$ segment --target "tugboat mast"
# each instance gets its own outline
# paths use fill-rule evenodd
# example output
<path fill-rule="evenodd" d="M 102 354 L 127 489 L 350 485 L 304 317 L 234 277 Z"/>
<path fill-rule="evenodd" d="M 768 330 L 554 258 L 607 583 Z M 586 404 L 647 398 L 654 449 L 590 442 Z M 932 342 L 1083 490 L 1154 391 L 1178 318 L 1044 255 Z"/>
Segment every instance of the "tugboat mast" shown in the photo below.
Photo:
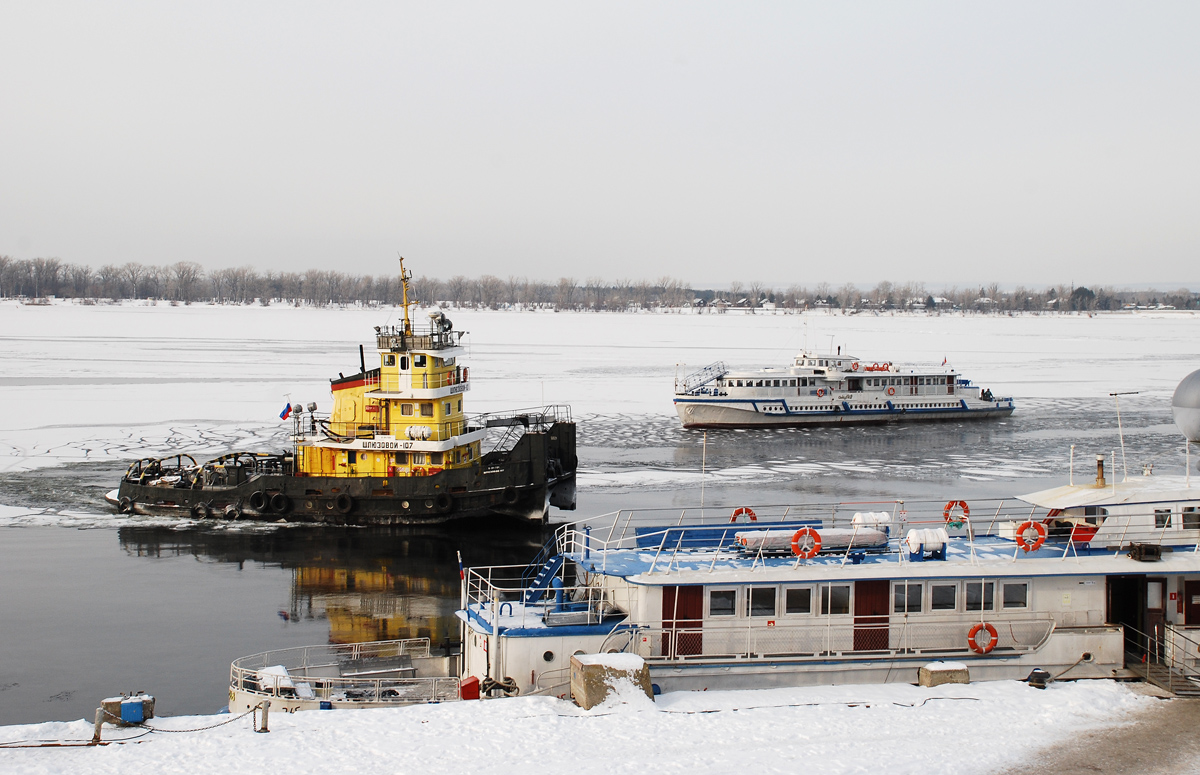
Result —
<path fill-rule="evenodd" d="M 403 332 L 406 337 L 412 336 L 412 331 L 409 312 L 410 303 L 409 298 L 409 281 L 411 278 L 411 272 L 404 269 L 404 259 L 400 255 L 400 277 L 402 285 L 403 328 Z"/>

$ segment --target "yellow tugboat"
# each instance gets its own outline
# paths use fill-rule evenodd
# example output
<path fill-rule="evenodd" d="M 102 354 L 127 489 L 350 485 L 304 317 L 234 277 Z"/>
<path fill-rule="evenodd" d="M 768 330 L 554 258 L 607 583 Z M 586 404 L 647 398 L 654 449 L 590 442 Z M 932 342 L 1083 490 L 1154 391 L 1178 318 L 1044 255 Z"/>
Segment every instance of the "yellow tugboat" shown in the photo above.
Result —
<path fill-rule="evenodd" d="M 460 333 L 440 310 L 430 314 L 429 326 L 415 327 L 410 319 L 409 274 L 401 262 L 403 324 L 375 329 L 378 366 L 368 369 L 364 347 L 359 347 L 360 373 L 331 380 L 333 411 L 320 415 L 315 404 L 284 411 L 293 418 L 293 452 L 280 454 L 237 452 L 198 465 L 188 454 L 136 461 L 107 499 L 123 513 L 190 513 L 194 518 L 263 518 L 348 524 L 413 524 L 495 513 L 544 520 L 550 505 L 569 510 L 575 508 L 575 428 L 568 406 L 553 406 L 498 415 L 466 416 L 462 399 L 471 386 L 469 370 L 458 361 L 464 355 Z"/>

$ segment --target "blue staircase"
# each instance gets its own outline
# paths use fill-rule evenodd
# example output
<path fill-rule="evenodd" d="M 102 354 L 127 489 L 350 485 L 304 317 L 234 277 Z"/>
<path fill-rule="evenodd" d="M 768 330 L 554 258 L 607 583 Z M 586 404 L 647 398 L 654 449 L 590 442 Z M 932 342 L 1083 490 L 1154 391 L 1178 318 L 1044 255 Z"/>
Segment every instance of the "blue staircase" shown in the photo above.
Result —
<path fill-rule="evenodd" d="M 564 555 L 555 555 L 547 560 L 527 584 L 522 600 L 527 605 L 539 602 L 551 585 L 552 581 L 557 577 L 558 572 L 562 569 L 565 559 Z"/>

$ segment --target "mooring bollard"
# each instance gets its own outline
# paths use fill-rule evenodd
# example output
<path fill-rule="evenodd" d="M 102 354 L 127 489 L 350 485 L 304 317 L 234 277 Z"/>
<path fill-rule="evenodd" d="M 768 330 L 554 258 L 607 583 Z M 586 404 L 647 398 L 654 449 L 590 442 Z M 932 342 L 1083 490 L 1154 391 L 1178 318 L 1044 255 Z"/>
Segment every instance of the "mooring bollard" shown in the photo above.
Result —
<path fill-rule="evenodd" d="M 263 700 L 261 704 L 262 710 L 262 719 L 261 726 L 255 731 L 261 733 L 265 733 L 269 732 L 268 723 L 268 713 L 270 705 L 270 700 Z"/>
<path fill-rule="evenodd" d="M 97 708 L 95 714 L 94 733 L 90 745 L 98 745 L 101 741 L 101 733 L 105 715 L 105 711 L 101 708 Z"/>

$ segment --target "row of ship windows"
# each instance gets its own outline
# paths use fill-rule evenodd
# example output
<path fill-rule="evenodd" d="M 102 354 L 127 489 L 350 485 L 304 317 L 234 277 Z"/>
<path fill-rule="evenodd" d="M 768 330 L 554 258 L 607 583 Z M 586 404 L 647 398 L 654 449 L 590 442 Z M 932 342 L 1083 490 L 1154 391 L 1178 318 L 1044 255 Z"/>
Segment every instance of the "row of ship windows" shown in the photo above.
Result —
<path fill-rule="evenodd" d="M 1029 583 L 1025 581 L 968 581 L 964 582 L 893 582 L 893 613 L 908 614 L 935 611 L 940 612 L 979 611 L 1010 610 L 1027 609 Z M 743 594 L 743 614 L 752 617 L 774 617 L 782 615 L 812 615 L 816 609 L 822 615 L 846 615 L 852 612 L 852 584 L 822 584 L 815 587 L 749 587 Z M 708 617 L 731 617 L 737 614 L 738 589 L 710 589 L 708 595 Z M 1000 589 L 997 600 L 997 585 Z"/>
<path fill-rule="evenodd" d="M 400 403 L 400 414 L 403 416 L 418 416 L 414 413 L 419 410 L 419 416 L 424 417 L 433 417 L 434 413 L 433 402 L 422 402 L 417 404 L 409 403 Z M 452 402 L 443 402 L 443 414 L 451 414 L 452 410 Z M 461 399 L 457 401 L 457 411 L 462 412 L 462 402 Z"/>
<path fill-rule="evenodd" d="M 358 464 L 360 457 L 363 463 L 371 463 L 373 459 L 378 462 L 400 466 L 409 465 L 442 465 L 446 463 L 468 461 L 473 459 L 473 449 L 470 445 L 447 452 L 406 452 L 402 451 L 394 452 L 359 453 L 355 450 L 347 450 L 345 459 L 348 464 Z"/>
<path fill-rule="evenodd" d="M 453 357 L 444 359 L 437 357 L 432 357 L 433 367 L 454 366 L 456 361 Z M 412 358 L 412 364 L 413 368 L 423 368 L 427 366 L 427 356 L 423 354 L 415 354 Z M 382 362 L 384 366 L 392 367 L 397 365 L 397 355 L 390 354 L 384 354 Z M 409 356 L 400 356 L 399 361 L 401 371 L 409 369 Z"/>
<path fill-rule="evenodd" d="M 1200 529 L 1200 511 L 1195 507 L 1182 507 L 1182 525 L 1183 529 Z M 1155 528 L 1170 528 L 1173 526 L 1172 509 L 1167 508 L 1165 509 L 1154 509 Z"/>
<path fill-rule="evenodd" d="M 721 381 L 721 386 L 732 387 L 802 387 L 815 386 L 818 381 L 814 378 L 802 377 L 804 378 L 782 379 L 736 380 Z"/>

